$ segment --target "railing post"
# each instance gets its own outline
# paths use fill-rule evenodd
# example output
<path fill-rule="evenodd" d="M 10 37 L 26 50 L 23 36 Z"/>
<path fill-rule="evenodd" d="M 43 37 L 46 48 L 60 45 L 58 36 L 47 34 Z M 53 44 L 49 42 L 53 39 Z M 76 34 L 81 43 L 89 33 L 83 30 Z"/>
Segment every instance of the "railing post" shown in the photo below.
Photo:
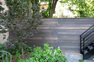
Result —
<path fill-rule="evenodd" d="M 84 52 L 85 47 L 84 49 L 85 38 L 83 38 L 83 60 L 84 58 L 84 54 L 85 50 Z"/>
<path fill-rule="evenodd" d="M 82 45 L 81 34 L 80 37 L 80 52 L 82 55 L 82 50 L 81 49 Z"/>

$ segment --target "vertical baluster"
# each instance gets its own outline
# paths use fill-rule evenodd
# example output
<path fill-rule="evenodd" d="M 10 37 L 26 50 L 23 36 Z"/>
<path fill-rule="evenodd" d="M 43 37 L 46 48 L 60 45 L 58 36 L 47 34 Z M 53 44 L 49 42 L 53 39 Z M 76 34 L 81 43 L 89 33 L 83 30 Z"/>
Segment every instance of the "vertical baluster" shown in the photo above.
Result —
<path fill-rule="evenodd" d="M 84 58 L 84 54 L 85 52 L 84 47 L 85 39 L 83 37 L 83 60 Z"/>

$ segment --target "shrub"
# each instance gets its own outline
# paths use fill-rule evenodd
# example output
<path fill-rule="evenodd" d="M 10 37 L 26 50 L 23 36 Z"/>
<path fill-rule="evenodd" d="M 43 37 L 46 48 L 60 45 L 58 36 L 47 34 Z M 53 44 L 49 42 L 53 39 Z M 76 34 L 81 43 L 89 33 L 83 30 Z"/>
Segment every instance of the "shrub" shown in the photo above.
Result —
<path fill-rule="evenodd" d="M 44 49 L 43 49 L 40 47 L 35 47 L 33 52 L 30 54 L 30 58 L 23 60 L 22 59 L 17 62 L 19 62 L 23 61 L 24 62 L 31 62 L 29 61 L 34 62 L 67 62 L 67 60 L 64 55 L 61 54 L 61 50 L 59 48 L 55 49 L 52 49 L 52 47 L 49 47 L 49 44 L 44 44 Z"/>
<path fill-rule="evenodd" d="M 27 39 L 29 39 L 33 37 L 33 32 L 31 32 L 31 30 L 35 30 L 36 31 L 38 26 L 41 24 L 41 14 L 39 12 L 39 5 L 38 4 L 31 6 L 33 7 L 29 7 L 30 5 L 28 7 L 28 3 L 25 1 L 24 3 L 24 0 L 23 1 L 21 0 L 6 0 L 6 3 L 9 9 L 9 10 L 4 13 L 0 13 L 0 17 L 2 20 L 1 22 L 0 20 L 0 24 L 4 24 L 5 26 L 5 28 L 0 27 L 4 30 L 7 29 L 9 30 L 6 30 L 12 34 L 13 35 L 9 36 L 8 41 L 6 45 L 8 48 L 12 48 L 9 50 L 14 50 L 14 51 L 18 48 L 19 50 L 19 47 L 22 51 L 22 56 L 24 52 L 25 51 L 23 51 L 25 43 L 26 43 Z M 13 53 L 14 55 L 14 52 Z"/>
<path fill-rule="evenodd" d="M 84 60 L 79 60 L 79 62 L 84 62 Z"/>
<path fill-rule="evenodd" d="M 21 47 L 17 46 L 20 44 L 15 43 L 15 46 L 8 48 L 5 50 L 7 51 L 13 55 L 16 55 L 14 54 L 18 53 L 22 54 Z M 30 47 L 30 46 L 26 44 L 23 46 L 24 54 L 32 51 L 32 47 Z"/>

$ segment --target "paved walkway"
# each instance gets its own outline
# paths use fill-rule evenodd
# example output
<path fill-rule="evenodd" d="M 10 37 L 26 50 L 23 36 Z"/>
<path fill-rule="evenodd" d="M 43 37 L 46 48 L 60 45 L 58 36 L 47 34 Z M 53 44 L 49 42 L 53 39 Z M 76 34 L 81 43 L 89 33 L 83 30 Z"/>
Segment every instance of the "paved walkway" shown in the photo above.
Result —
<path fill-rule="evenodd" d="M 81 54 L 77 53 L 72 53 L 66 52 L 65 55 L 66 57 L 68 62 L 79 62 L 79 60 L 82 60 L 83 56 Z M 84 62 L 94 62 L 93 60 L 84 60 Z"/>

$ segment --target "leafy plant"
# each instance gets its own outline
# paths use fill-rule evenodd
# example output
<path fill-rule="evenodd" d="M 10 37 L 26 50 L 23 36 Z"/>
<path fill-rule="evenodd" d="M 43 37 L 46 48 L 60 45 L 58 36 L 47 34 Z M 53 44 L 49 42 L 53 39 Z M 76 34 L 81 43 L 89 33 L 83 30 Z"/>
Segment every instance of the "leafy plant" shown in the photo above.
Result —
<path fill-rule="evenodd" d="M 19 62 L 23 61 L 24 62 L 31 62 L 29 61 L 34 62 L 67 62 L 67 60 L 64 55 L 61 54 L 61 50 L 59 48 L 55 49 L 52 49 L 52 47 L 49 47 L 49 44 L 44 44 L 44 49 L 43 49 L 40 47 L 35 47 L 33 52 L 30 54 L 30 58 L 23 60 L 22 59 L 17 62 Z"/>
<path fill-rule="evenodd" d="M 18 62 L 18 61 L 20 58 L 21 54 L 17 52 L 15 56 L 16 62 Z"/>
<path fill-rule="evenodd" d="M 11 58 L 11 54 L 5 50 L 7 50 L 7 49 L 4 44 L 0 44 L 0 62 L 10 62 L 12 57 Z"/>
<path fill-rule="evenodd" d="M 15 43 L 14 47 L 7 48 L 6 51 L 10 52 L 13 56 L 14 55 L 18 52 L 18 53 L 22 54 L 21 47 L 20 48 L 18 43 Z M 30 47 L 30 46 L 26 44 L 23 46 L 24 54 L 32 51 L 32 47 Z"/>
<path fill-rule="evenodd" d="M 84 62 L 84 60 L 79 60 L 79 62 Z"/>
<path fill-rule="evenodd" d="M 5 51 L 0 51 L 0 62 L 11 62 L 12 58 L 11 54 L 9 52 Z"/>
<path fill-rule="evenodd" d="M 49 2 L 49 5 L 46 11 L 42 11 L 43 18 L 49 18 L 50 17 L 51 7 L 52 7 L 52 0 L 47 0 Z M 46 0 L 45 0 L 46 1 Z"/>
<path fill-rule="evenodd" d="M 29 58 L 24 60 L 22 59 L 18 60 L 18 62 L 31 62 L 32 60 L 33 59 Z"/>
<path fill-rule="evenodd" d="M 4 44 L 0 44 L 0 51 L 6 51 L 7 48 L 6 48 Z"/>

